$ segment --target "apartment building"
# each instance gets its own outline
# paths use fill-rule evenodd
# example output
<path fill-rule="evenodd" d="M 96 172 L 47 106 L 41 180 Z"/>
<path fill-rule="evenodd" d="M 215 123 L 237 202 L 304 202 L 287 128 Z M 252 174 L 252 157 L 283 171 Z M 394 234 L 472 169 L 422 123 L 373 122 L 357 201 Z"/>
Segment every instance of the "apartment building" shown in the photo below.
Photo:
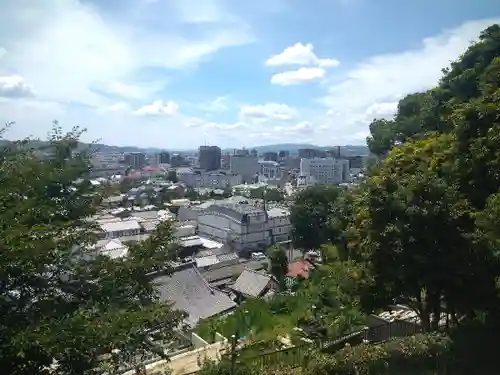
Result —
<path fill-rule="evenodd" d="M 262 203 L 242 197 L 232 197 L 222 201 L 216 201 L 202 210 L 199 210 L 197 214 L 198 231 L 200 235 L 228 244 L 236 250 L 251 249 L 257 249 L 268 246 L 275 243 L 285 243 L 290 241 L 291 229 L 289 217 L 289 211 L 282 208 L 277 208 L 265 209 Z"/>
<path fill-rule="evenodd" d="M 323 184 L 338 184 L 347 181 L 349 176 L 349 161 L 344 159 L 326 158 L 315 158 L 311 159 L 301 159 L 300 166 L 300 176 L 312 177 L 316 183 Z"/>
<path fill-rule="evenodd" d="M 235 154 L 230 157 L 230 173 L 241 175 L 242 183 L 250 183 L 254 182 L 256 176 L 260 171 L 260 166 L 257 157 L 250 154 Z"/>

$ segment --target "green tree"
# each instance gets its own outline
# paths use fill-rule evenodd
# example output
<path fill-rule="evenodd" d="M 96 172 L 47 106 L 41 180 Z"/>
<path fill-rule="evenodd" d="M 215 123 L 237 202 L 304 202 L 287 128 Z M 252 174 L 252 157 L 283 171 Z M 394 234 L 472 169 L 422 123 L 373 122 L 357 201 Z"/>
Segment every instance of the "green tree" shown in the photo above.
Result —
<path fill-rule="evenodd" d="M 277 189 L 266 189 L 264 192 L 263 196 L 266 201 L 275 202 L 280 202 L 284 201 L 284 193 Z"/>
<path fill-rule="evenodd" d="M 280 289 L 284 290 L 286 286 L 285 283 L 285 278 L 288 271 L 288 258 L 284 249 L 278 245 L 275 245 L 268 250 L 268 257 L 270 262 L 269 271 L 275 278 L 278 282 Z"/>
<path fill-rule="evenodd" d="M 148 330 L 159 327 L 158 335 L 169 338 L 182 317 L 167 306 L 157 304 L 154 289 L 144 270 L 163 268 L 169 257 L 168 244 L 172 239 L 172 231 L 168 226 L 164 227 L 145 244 L 132 247 L 127 259 L 117 260 L 96 254 L 88 248 L 96 239 L 96 226 L 85 218 L 94 214 L 99 197 L 87 191 L 85 185 L 72 189 L 73 182 L 90 170 L 88 153 L 75 151 L 80 133 L 77 129 L 66 135 L 56 126 L 46 149 L 52 157 L 40 160 L 36 151 L 31 149 L 29 140 L 14 143 L 0 151 L 0 178 L 2 182 L 0 220 L 0 296 L 0 365 L 4 374 L 39 374 L 50 373 L 73 374 L 92 374 L 98 366 L 98 356 L 117 348 L 125 354 L 131 354 L 139 350 L 151 349 L 145 340 Z M 55 369 L 48 369 L 56 362 Z"/>
<path fill-rule="evenodd" d="M 177 174 L 178 173 L 174 170 L 170 170 L 167 174 L 167 180 L 173 182 L 173 183 L 177 183 L 179 180 Z"/>
<path fill-rule="evenodd" d="M 305 251 L 312 249 L 319 249 L 321 245 L 327 243 L 330 239 L 331 232 L 328 223 L 330 215 L 333 210 L 335 202 L 339 194 L 339 189 L 334 186 L 326 186 L 318 185 L 306 189 L 297 194 L 291 211 L 292 237 L 294 247 L 301 249 Z"/>

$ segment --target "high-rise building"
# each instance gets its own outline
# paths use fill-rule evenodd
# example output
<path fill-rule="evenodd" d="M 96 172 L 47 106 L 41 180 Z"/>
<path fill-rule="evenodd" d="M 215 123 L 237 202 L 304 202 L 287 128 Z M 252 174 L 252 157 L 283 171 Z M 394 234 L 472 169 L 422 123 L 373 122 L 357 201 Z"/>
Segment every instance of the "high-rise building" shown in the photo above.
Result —
<path fill-rule="evenodd" d="M 170 164 L 170 153 L 165 151 L 158 153 L 159 164 Z"/>
<path fill-rule="evenodd" d="M 263 155 L 264 161 L 272 161 L 277 162 L 278 160 L 278 153 L 276 152 L 265 152 Z"/>
<path fill-rule="evenodd" d="M 217 146 L 199 146 L 199 160 L 200 168 L 207 171 L 217 170 L 221 168 L 221 149 Z"/>
<path fill-rule="evenodd" d="M 254 157 L 248 154 L 247 155 L 235 154 L 230 156 L 230 169 L 231 173 L 242 175 L 242 183 L 253 183 L 257 175 L 260 171 L 260 166 L 257 157 Z"/>
<path fill-rule="evenodd" d="M 137 152 L 133 152 L 131 153 L 125 154 L 125 164 L 135 170 L 139 170 L 145 166 L 146 164 L 146 155 L 145 153 Z"/>
<path fill-rule="evenodd" d="M 317 158 L 324 158 L 326 155 L 325 151 L 320 150 L 316 149 L 305 148 L 303 149 L 299 149 L 298 152 L 300 158 L 308 159 Z"/>

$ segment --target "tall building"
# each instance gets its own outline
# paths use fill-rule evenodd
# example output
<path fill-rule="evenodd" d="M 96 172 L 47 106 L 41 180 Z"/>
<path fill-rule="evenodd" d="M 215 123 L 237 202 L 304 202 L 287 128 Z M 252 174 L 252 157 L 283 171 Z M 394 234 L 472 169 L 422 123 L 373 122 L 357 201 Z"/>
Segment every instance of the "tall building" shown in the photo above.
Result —
<path fill-rule="evenodd" d="M 319 158 L 307 159 L 303 158 L 300 163 L 300 176 L 312 177 L 318 184 L 338 184 L 347 181 L 349 174 L 349 161 L 345 159 L 325 158 Z"/>
<path fill-rule="evenodd" d="M 207 171 L 217 170 L 221 168 L 221 149 L 217 146 L 199 146 L 199 160 L 200 168 Z"/>
<path fill-rule="evenodd" d="M 146 164 L 146 154 L 144 153 L 138 152 L 135 152 L 131 153 L 125 154 L 125 164 L 129 166 L 133 169 L 135 170 L 139 170 L 145 166 Z"/>
<path fill-rule="evenodd" d="M 159 164 L 170 164 L 170 153 L 166 151 L 165 151 L 158 153 Z"/>
<path fill-rule="evenodd" d="M 278 153 L 276 152 L 265 152 L 263 155 L 264 161 L 272 161 L 277 162 L 278 160 Z"/>
<path fill-rule="evenodd" d="M 256 176 L 260 171 L 260 166 L 257 157 L 254 157 L 248 154 L 247 155 L 235 154 L 230 156 L 230 169 L 231 173 L 241 175 L 243 183 L 250 183 L 254 182 Z"/>

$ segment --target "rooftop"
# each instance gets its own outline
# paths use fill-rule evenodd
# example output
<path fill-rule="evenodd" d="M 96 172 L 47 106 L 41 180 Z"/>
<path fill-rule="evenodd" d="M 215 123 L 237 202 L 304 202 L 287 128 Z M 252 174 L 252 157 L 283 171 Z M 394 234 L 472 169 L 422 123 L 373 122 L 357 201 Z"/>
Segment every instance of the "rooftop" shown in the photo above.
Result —
<path fill-rule="evenodd" d="M 245 268 L 241 274 L 235 282 L 231 287 L 234 291 L 241 293 L 246 296 L 254 297 L 258 297 L 262 295 L 266 290 L 272 278 L 271 276 L 251 269 Z"/>
<path fill-rule="evenodd" d="M 222 313 L 230 310 L 236 307 L 236 303 L 230 299 L 227 295 L 211 287 L 198 271 L 192 264 L 188 264 L 174 273 L 170 276 L 163 276 L 155 279 L 160 297 L 160 301 L 169 301 L 173 303 L 175 308 L 188 313 L 187 323 L 191 326 L 196 325 L 201 319 L 205 319 Z"/>
<path fill-rule="evenodd" d="M 100 223 L 100 225 L 103 231 L 106 232 L 129 231 L 127 230 L 140 230 L 141 228 L 139 224 L 136 220 L 124 220 L 126 221 Z"/>
<path fill-rule="evenodd" d="M 288 272 L 286 276 L 291 277 L 302 277 L 306 280 L 309 276 L 309 273 L 312 268 L 314 268 L 313 264 L 306 260 L 299 260 L 297 261 L 289 264 L 288 268 Z"/>

